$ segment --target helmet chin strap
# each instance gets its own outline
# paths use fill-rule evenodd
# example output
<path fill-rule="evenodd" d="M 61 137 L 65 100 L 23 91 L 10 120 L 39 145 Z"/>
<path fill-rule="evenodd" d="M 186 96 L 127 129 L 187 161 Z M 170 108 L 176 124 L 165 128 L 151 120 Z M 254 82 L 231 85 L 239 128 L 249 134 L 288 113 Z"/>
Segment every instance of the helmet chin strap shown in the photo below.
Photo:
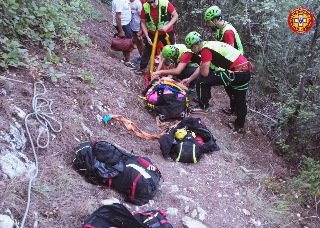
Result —
<path fill-rule="evenodd" d="M 216 22 L 218 23 L 214 23 L 211 19 L 211 21 L 214 26 L 212 29 L 213 29 L 213 31 L 215 31 L 220 28 L 218 28 L 218 24 L 221 20 L 221 16 L 218 21 Z M 214 29 L 215 29 L 216 30 L 214 30 Z"/>

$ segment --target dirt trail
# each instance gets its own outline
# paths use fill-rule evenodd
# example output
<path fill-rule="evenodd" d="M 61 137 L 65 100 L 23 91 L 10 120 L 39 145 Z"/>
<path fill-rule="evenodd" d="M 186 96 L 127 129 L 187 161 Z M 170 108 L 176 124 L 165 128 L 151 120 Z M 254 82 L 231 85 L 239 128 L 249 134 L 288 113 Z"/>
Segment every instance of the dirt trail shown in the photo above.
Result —
<path fill-rule="evenodd" d="M 144 88 L 145 82 L 142 76 L 137 76 L 120 62 L 121 54 L 110 49 L 110 43 L 113 33 L 111 9 L 94 1 L 95 7 L 106 14 L 110 22 L 85 21 L 81 26 L 93 42 L 93 47 L 86 47 L 75 50 L 61 50 L 58 54 L 66 59 L 55 69 L 68 74 L 55 85 L 51 82 L 49 77 L 27 69 L 4 73 L 4 76 L 31 83 L 36 79 L 44 80 L 47 88 L 47 97 L 54 100 L 53 107 L 54 114 L 63 125 L 63 131 L 55 135 L 49 147 L 44 150 L 38 149 L 39 163 L 39 174 L 32 190 L 31 205 L 26 227 L 33 227 L 34 221 L 38 222 L 38 227 L 80 227 L 87 216 L 100 206 L 102 200 L 114 197 L 123 202 L 124 197 L 111 188 L 104 189 L 87 183 L 71 166 L 79 141 L 92 140 L 106 140 L 138 155 L 148 156 L 161 171 L 163 176 L 160 189 L 153 201 L 141 207 L 125 203 L 130 211 L 143 211 L 149 209 L 163 209 L 169 212 L 167 218 L 175 228 L 183 227 L 181 220 L 184 216 L 193 217 L 208 227 L 214 228 L 249 227 L 279 227 L 289 223 L 287 227 L 301 227 L 290 223 L 299 218 L 287 206 L 279 207 L 280 197 L 266 190 L 262 182 L 262 178 L 280 178 L 286 175 L 288 171 L 283 161 L 274 154 L 270 142 L 261 132 L 252 113 L 247 114 L 247 135 L 241 136 L 228 129 L 225 124 L 234 118 L 221 113 L 220 109 L 227 106 L 227 97 L 222 87 L 213 88 L 210 115 L 195 115 L 191 117 L 200 117 L 215 137 L 221 150 L 204 156 L 197 164 L 188 164 L 176 163 L 162 155 L 157 141 L 140 139 L 126 130 L 122 124 L 112 121 L 105 127 L 100 118 L 107 114 L 119 114 L 131 120 L 144 130 L 153 134 L 161 133 L 161 129 L 157 127 L 153 113 L 148 110 L 143 102 L 138 96 Z M 12 123 L 12 104 L 30 114 L 33 89 L 33 85 L 5 81 L 0 84 L 8 93 L 1 97 L 1 121 Z M 8 207 L 17 219 L 21 220 L 26 204 L 27 180 L 2 179 L 0 187 L 2 212 Z M 95 89 L 77 77 L 80 70 L 91 72 L 97 81 Z M 26 156 L 33 161 L 30 143 L 27 143 Z M 36 125 L 32 120 L 33 138 L 37 137 Z M 139 53 L 135 49 L 132 58 Z M 19 123 L 23 125 L 23 119 L 18 119 Z M 85 126 L 91 131 L 84 131 Z"/>

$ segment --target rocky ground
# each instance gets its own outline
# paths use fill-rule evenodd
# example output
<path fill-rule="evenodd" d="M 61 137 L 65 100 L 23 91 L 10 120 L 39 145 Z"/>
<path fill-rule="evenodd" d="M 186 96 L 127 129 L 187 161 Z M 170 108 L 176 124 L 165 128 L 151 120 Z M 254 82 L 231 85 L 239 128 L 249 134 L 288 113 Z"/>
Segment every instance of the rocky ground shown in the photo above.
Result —
<path fill-rule="evenodd" d="M 21 221 L 26 207 L 29 176 L 35 171 L 35 160 L 25 126 L 26 115 L 33 112 L 32 105 L 34 82 L 43 81 L 47 91 L 42 97 L 53 100 L 52 109 L 54 118 L 62 124 L 61 132 L 49 131 L 50 143 L 46 149 L 36 147 L 39 169 L 38 175 L 32 186 L 31 201 L 29 212 L 25 227 L 81 227 L 85 219 L 106 200 L 123 203 L 132 212 L 153 209 L 165 209 L 169 222 L 176 228 L 187 227 L 202 228 L 261 227 L 265 228 L 288 227 L 320 227 L 316 222 L 305 218 L 314 212 L 305 205 L 299 205 L 297 200 L 284 201 L 280 188 L 277 192 L 268 184 L 270 179 L 282 187 L 285 183 L 285 177 L 290 175 L 290 170 L 280 157 L 274 154 L 271 143 L 258 124 L 261 116 L 251 112 L 247 116 L 247 134 L 243 136 L 234 133 L 225 125 L 235 117 L 223 115 L 220 109 L 227 106 L 228 100 L 223 88 L 212 88 L 213 97 L 209 115 L 192 115 L 201 118 L 215 137 L 221 150 L 204 156 L 197 164 L 176 163 L 162 155 L 157 141 L 142 139 L 127 131 L 122 124 L 112 120 L 107 126 L 103 125 L 102 118 L 107 114 L 119 114 L 134 122 L 143 130 L 152 134 L 158 134 L 163 130 L 156 125 L 155 116 L 138 96 L 144 88 L 145 82 L 143 76 L 137 76 L 120 62 L 121 54 L 110 49 L 113 32 L 111 11 L 108 6 L 93 2 L 95 8 L 105 13 L 109 21 L 100 22 L 88 20 L 80 25 L 93 43 L 93 47 L 82 47 L 75 49 L 60 50 L 57 54 L 62 57 L 59 64 L 53 66 L 56 72 L 64 72 L 66 76 L 53 83 L 47 70 L 32 66 L 22 69 L 3 72 L 0 78 L 0 161 L 1 170 L 0 189 L 0 220 L 7 216 L 13 219 L 17 228 Z M 123 202 L 124 196 L 111 188 L 102 188 L 88 183 L 72 167 L 72 161 L 75 157 L 75 152 L 81 141 L 88 140 L 104 140 L 139 155 L 149 157 L 162 173 L 161 186 L 154 199 L 147 204 L 140 207 Z M 31 115 L 28 124 L 34 142 L 43 129 Z M 93 84 L 77 77 L 82 72 L 91 72 L 97 83 Z M 42 64 L 40 51 L 36 47 L 31 50 L 39 56 L 35 63 Z M 41 145 L 46 145 L 46 135 L 42 134 L 39 141 Z M 59 129 L 59 125 L 51 121 L 55 130 Z M 10 222 L 1 227 L 13 227 Z M 133 58 L 139 53 L 134 49 Z"/>

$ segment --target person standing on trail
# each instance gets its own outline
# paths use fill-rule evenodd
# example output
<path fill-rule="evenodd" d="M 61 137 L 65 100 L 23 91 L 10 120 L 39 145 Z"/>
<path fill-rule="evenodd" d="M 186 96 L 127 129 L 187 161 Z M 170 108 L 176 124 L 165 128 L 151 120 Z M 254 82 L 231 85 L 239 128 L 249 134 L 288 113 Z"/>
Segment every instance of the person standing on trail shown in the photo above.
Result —
<path fill-rule="evenodd" d="M 217 41 L 223 42 L 228 44 L 240 51 L 241 55 L 245 54 L 244 53 L 242 44 L 238 33 L 234 27 L 228 22 L 222 19 L 221 9 L 217 6 L 210 6 L 205 12 L 204 19 L 205 17 L 206 25 L 209 27 L 214 31 L 216 32 L 216 37 Z M 234 90 L 230 84 L 229 82 L 226 87 L 225 85 L 225 90 L 228 95 L 230 99 L 230 107 L 223 108 L 222 111 L 227 114 L 232 115 L 232 114 L 236 114 L 236 106 L 234 96 Z"/>
<path fill-rule="evenodd" d="M 112 3 L 113 23 L 114 27 L 116 28 L 118 32 L 118 36 L 121 38 L 125 38 L 132 39 L 131 26 L 130 28 L 131 15 L 131 11 L 130 7 L 129 0 L 113 0 Z M 130 61 L 130 52 L 126 51 L 123 51 L 124 58 L 120 61 L 124 63 L 124 65 L 130 69 L 134 70 L 135 68 L 134 64 Z"/>
<path fill-rule="evenodd" d="M 176 75 L 177 79 L 183 80 L 182 79 L 188 78 L 196 71 L 199 66 L 201 60 L 200 56 L 195 54 L 183 44 L 176 44 L 174 45 L 166 45 L 162 50 L 162 58 L 158 66 L 156 71 L 152 74 L 152 79 L 160 78 L 158 77 L 161 75 Z M 162 66 L 164 66 L 166 62 L 166 61 L 170 61 L 176 65 L 176 67 L 172 69 L 162 70 Z"/>
<path fill-rule="evenodd" d="M 234 97 L 237 110 L 237 117 L 235 121 L 227 124 L 234 131 L 241 134 L 245 133 L 244 125 L 247 112 L 246 98 L 246 94 L 253 67 L 251 63 L 242 55 L 240 51 L 225 43 L 217 41 L 202 41 L 201 35 L 195 31 L 188 34 L 185 39 L 186 47 L 190 49 L 193 53 L 197 54 L 201 53 L 201 61 L 199 69 L 200 79 L 201 77 L 200 83 L 197 83 L 197 93 L 199 101 L 199 108 L 192 109 L 190 113 L 208 113 L 209 103 L 211 96 L 211 86 L 223 85 L 227 86 L 228 82 L 234 90 Z M 225 69 L 225 71 L 215 72 L 215 66 Z M 191 81 L 197 78 L 196 74 L 188 79 Z"/>
<path fill-rule="evenodd" d="M 141 59 L 140 66 L 135 72 L 137 74 L 144 74 L 147 66 L 149 62 L 151 55 L 154 38 L 157 30 L 158 30 L 158 41 L 160 41 L 164 44 L 175 44 L 175 40 L 173 30 L 173 24 L 178 20 L 178 15 L 173 5 L 167 0 L 148 0 L 144 5 L 143 3 L 143 8 L 141 12 L 141 28 L 145 36 L 145 48 Z"/>
<path fill-rule="evenodd" d="M 142 35 L 142 31 L 140 28 L 140 18 L 142 7 L 142 5 L 140 1 L 138 0 L 130 0 L 131 13 L 132 13 L 130 25 L 131 27 L 133 40 L 136 45 L 139 52 L 140 56 L 136 58 L 133 58 L 134 61 L 141 62 L 141 58 L 143 51 L 144 47 Z"/>

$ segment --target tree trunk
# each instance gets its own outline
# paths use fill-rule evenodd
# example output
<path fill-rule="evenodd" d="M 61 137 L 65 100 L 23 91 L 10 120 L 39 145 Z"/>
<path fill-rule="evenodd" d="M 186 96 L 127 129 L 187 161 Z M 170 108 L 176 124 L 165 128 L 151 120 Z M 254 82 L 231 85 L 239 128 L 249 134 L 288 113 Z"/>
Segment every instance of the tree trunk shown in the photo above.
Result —
<path fill-rule="evenodd" d="M 315 48 L 318 36 L 319 31 L 320 17 L 320 10 L 316 18 L 315 32 L 313 36 L 312 43 L 311 41 L 310 48 L 308 57 L 303 73 L 303 75 L 300 82 L 299 88 L 299 92 L 298 96 L 299 102 L 296 107 L 295 110 L 294 114 L 288 119 L 288 123 L 289 129 L 288 136 L 286 139 L 285 144 L 289 145 L 293 145 L 292 144 L 294 140 L 294 136 L 296 132 L 296 124 L 301 107 L 301 103 L 303 100 L 305 87 L 306 79 L 308 78 L 308 74 L 309 68 L 311 68 L 312 67 L 314 58 L 316 53 Z"/>

